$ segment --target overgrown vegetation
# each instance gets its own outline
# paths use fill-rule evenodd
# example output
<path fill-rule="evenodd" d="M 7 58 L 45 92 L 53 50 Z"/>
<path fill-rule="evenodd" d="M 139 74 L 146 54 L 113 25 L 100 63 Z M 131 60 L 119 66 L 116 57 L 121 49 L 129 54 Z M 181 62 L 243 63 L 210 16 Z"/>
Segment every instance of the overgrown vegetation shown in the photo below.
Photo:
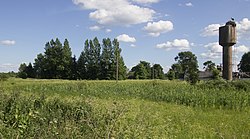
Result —
<path fill-rule="evenodd" d="M 161 81 L 157 80 L 151 81 L 146 80 L 142 81 L 124 81 L 116 83 L 113 81 L 79 81 L 45 80 L 33 80 L 10 79 L 0 84 L 0 138 L 246 138 L 250 136 L 249 113 L 250 99 L 250 81 L 244 81 L 226 82 L 222 80 L 203 82 L 193 86 L 185 82 L 175 81 Z"/>

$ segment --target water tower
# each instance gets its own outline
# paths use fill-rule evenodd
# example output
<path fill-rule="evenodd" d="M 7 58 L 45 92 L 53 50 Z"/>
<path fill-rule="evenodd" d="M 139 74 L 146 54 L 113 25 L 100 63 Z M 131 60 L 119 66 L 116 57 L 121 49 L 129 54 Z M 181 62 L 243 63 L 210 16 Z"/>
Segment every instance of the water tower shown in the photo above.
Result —
<path fill-rule="evenodd" d="M 233 18 L 231 20 L 226 23 L 226 25 L 219 28 L 219 43 L 222 47 L 223 45 L 223 78 L 227 80 L 232 80 L 232 47 L 235 43 L 236 45 L 236 24 Z"/>

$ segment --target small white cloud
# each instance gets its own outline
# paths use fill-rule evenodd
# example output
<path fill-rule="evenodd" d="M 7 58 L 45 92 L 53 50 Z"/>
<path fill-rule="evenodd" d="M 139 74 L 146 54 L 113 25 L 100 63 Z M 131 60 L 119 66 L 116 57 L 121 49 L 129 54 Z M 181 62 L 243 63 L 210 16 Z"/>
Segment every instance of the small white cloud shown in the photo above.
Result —
<path fill-rule="evenodd" d="M 118 40 L 118 41 L 125 42 L 129 42 L 133 43 L 137 41 L 136 40 L 134 37 L 130 37 L 130 36 L 126 34 L 121 34 L 123 35 L 120 35 L 116 37 Z"/>
<path fill-rule="evenodd" d="M 192 7 L 194 5 L 190 2 L 185 4 L 187 7 Z"/>
<path fill-rule="evenodd" d="M 1 42 L 0 40 L 0 44 L 6 46 L 11 46 L 16 44 L 17 43 L 13 40 L 2 40 Z"/>
<path fill-rule="evenodd" d="M 138 3 L 145 4 L 156 3 L 160 1 L 158 0 L 133 0 L 133 1 Z"/>
<path fill-rule="evenodd" d="M 156 48 L 163 49 L 167 51 L 171 50 L 171 49 L 186 50 L 190 49 L 190 44 L 188 40 L 184 39 L 176 39 L 171 42 L 169 41 L 165 42 L 167 43 L 158 44 L 157 43 Z"/>
<path fill-rule="evenodd" d="M 132 47 L 136 47 L 136 45 L 134 44 L 129 45 Z"/>
<path fill-rule="evenodd" d="M 98 31 L 102 29 L 100 28 L 102 27 L 98 26 L 94 25 L 96 26 L 92 26 L 88 28 L 93 31 Z"/>
<path fill-rule="evenodd" d="M 161 20 L 157 22 L 148 23 L 147 26 L 144 27 L 144 30 L 146 30 L 150 36 L 157 37 L 161 34 L 164 33 L 171 31 L 175 28 L 173 28 L 173 23 L 170 21 L 163 21 Z"/>
<path fill-rule="evenodd" d="M 106 33 L 109 33 L 113 31 L 110 29 L 106 29 Z"/>
<path fill-rule="evenodd" d="M 10 63 L 6 63 L 4 64 L 0 64 L 0 72 L 4 72 L 17 71 L 17 70 L 19 66 L 17 65 L 15 65 Z"/>
<path fill-rule="evenodd" d="M 219 27 L 223 25 L 217 24 L 210 24 L 212 25 L 208 25 L 208 26 L 204 28 L 203 33 L 201 34 L 203 37 L 212 36 L 218 36 L 219 34 Z"/>

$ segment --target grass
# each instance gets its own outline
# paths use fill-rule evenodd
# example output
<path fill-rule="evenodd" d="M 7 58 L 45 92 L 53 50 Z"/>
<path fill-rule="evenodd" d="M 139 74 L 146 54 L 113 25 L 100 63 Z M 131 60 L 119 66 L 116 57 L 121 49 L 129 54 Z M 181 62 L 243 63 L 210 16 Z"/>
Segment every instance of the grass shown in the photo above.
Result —
<path fill-rule="evenodd" d="M 222 81 L 201 83 L 195 86 L 191 86 L 185 82 L 175 81 L 150 81 L 132 80 L 121 81 L 116 84 L 115 81 L 79 81 L 45 80 L 33 80 L 9 79 L 8 81 L 0 82 L 0 138 L 250 138 L 250 120 L 249 116 L 250 94 L 248 91 L 249 82 L 240 82 L 227 83 Z"/>

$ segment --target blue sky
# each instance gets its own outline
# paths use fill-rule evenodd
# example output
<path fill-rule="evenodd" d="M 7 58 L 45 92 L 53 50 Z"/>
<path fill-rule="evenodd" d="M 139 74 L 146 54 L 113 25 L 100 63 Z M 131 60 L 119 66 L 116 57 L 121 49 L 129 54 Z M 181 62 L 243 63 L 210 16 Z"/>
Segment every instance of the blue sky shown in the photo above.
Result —
<path fill-rule="evenodd" d="M 96 35 L 100 41 L 104 38 L 118 38 L 122 50 L 122 55 L 128 68 L 135 66 L 141 60 L 161 64 L 166 72 L 171 65 L 175 63 L 174 58 L 180 51 L 192 51 L 198 58 L 200 70 L 202 67 L 202 63 L 208 60 L 211 60 L 218 64 L 222 63 L 221 56 L 222 47 L 218 45 L 218 28 L 226 23 L 233 16 L 237 24 L 238 43 L 234 46 L 233 60 L 235 65 L 239 62 L 242 55 L 250 50 L 250 0 L 151 0 L 0 0 L 0 72 L 17 71 L 20 63 L 27 62 L 33 62 L 37 54 L 44 52 L 44 44 L 52 39 L 58 38 L 63 42 L 66 37 L 69 41 L 73 52 L 78 58 L 83 48 L 83 44 L 86 39 L 93 39 Z"/>

